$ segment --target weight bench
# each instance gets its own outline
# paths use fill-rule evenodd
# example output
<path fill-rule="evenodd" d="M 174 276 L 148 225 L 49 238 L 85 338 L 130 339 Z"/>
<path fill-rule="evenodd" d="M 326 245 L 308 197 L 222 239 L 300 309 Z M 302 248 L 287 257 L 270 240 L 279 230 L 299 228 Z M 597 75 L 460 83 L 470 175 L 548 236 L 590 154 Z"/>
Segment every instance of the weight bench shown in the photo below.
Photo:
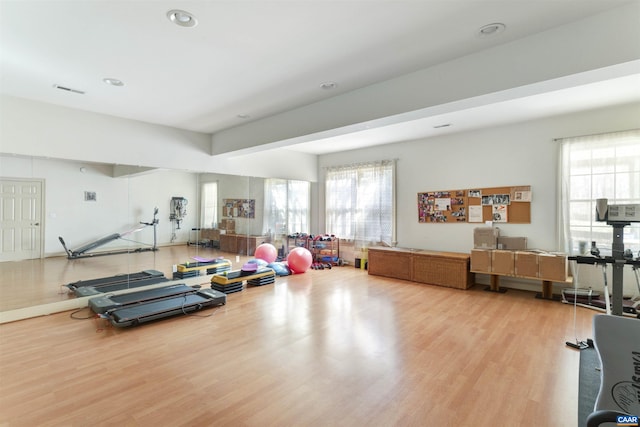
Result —
<path fill-rule="evenodd" d="M 601 382 L 595 404 L 594 411 L 587 418 L 587 427 L 597 427 L 627 425 L 638 425 L 638 417 L 640 417 L 640 320 L 627 317 L 601 314 L 595 316 L 593 320 L 594 334 L 594 344 L 601 363 Z"/>

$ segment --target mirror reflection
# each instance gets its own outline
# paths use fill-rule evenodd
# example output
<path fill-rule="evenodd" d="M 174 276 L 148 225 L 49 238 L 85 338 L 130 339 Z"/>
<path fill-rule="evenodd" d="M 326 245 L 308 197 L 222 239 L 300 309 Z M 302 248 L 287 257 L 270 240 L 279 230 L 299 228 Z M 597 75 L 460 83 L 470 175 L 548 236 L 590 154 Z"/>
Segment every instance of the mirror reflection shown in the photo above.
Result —
<path fill-rule="evenodd" d="M 309 183 L 305 182 L 187 171 L 145 168 L 41 158 L 2 155 L 0 161 L 4 218 L 11 216 L 15 219 L 3 229 L 3 248 L 0 261 L 1 291 L 0 312 L 65 301 L 92 293 L 101 286 L 108 292 L 131 288 L 155 280 L 173 280 L 179 266 L 223 257 L 229 261 L 232 269 L 239 268 L 262 242 L 270 242 L 283 253 L 288 229 L 309 230 Z"/>

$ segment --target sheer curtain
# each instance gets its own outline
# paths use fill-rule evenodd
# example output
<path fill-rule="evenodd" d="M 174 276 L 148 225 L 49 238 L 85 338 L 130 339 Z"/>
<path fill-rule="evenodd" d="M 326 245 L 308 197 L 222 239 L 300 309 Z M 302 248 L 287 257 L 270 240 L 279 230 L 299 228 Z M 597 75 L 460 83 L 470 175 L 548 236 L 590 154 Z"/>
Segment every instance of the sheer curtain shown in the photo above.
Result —
<path fill-rule="evenodd" d="M 217 200 L 217 182 L 210 182 L 206 183 L 203 183 L 201 189 L 201 228 L 217 228 L 217 213 L 218 209 Z"/>
<path fill-rule="evenodd" d="M 604 222 L 595 222 L 595 200 L 599 198 L 607 198 L 610 204 L 640 204 L 640 129 L 628 131 L 560 139 L 559 173 L 560 179 L 560 204 L 558 223 L 560 227 L 560 241 L 566 253 L 577 254 L 588 250 L 593 240 L 598 247 L 605 250 L 610 249 L 613 238 L 611 227 Z M 637 223 L 624 229 L 624 238 L 625 246 L 637 250 L 640 245 L 640 227 Z"/>
<path fill-rule="evenodd" d="M 326 172 L 325 186 L 326 190 L 326 232 L 333 234 L 341 238 L 350 239 L 364 243 L 385 243 L 393 247 L 395 238 L 395 160 L 328 168 Z"/>
<path fill-rule="evenodd" d="M 290 235 L 297 232 L 305 233 L 309 233 L 309 226 L 310 186 L 309 182 L 304 181 L 277 179 L 265 179 L 264 206 L 263 231 L 277 236 L 284 235 Z"/>

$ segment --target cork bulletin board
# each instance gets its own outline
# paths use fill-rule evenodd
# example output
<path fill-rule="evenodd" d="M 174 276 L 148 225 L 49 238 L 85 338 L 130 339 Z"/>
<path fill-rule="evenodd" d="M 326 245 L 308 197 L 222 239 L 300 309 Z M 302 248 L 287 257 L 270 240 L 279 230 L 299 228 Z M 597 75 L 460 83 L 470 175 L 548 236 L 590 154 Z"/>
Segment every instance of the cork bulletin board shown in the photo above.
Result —
<path fill-rule="evenodd" d="M 255 218 L 255 199 L 223 199 L 223 216 L 231 218 Z"/>
<path fill-rule="evenodd" d="M 418 210 L 418 222 L 423 223 L 482 223 L 489 221 L 500 223 L 512 223 L 525 224 L 531 222 L 531 186 L 511 186 L 505 187 L 479 188 L 425 192 L 417 194 Z"/>

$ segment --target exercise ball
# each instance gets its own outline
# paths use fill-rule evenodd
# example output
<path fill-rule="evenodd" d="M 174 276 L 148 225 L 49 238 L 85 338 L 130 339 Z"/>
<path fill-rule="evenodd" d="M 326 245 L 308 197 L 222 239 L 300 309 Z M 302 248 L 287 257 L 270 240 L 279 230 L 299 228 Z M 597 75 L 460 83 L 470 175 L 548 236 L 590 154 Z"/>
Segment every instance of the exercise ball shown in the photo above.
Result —
<path fill-rule="evenodd" d="M 261 243 L 256 249 L 254 254 L 255 258 L 260 259 L 269 263 L 274 262 L 277 258 L 277 249 L 272 244 L 268 243 Z"/>
<path fill-rule="evenodd" d="M 289 267 L 294 273 L 298 274 L 303 273 L 311 266 L 312 262 L 312 256 L 310 251 L 305 248 L 300 247 L 296 247 L 290 251 L 287 257 L 287 263 Z"/>

